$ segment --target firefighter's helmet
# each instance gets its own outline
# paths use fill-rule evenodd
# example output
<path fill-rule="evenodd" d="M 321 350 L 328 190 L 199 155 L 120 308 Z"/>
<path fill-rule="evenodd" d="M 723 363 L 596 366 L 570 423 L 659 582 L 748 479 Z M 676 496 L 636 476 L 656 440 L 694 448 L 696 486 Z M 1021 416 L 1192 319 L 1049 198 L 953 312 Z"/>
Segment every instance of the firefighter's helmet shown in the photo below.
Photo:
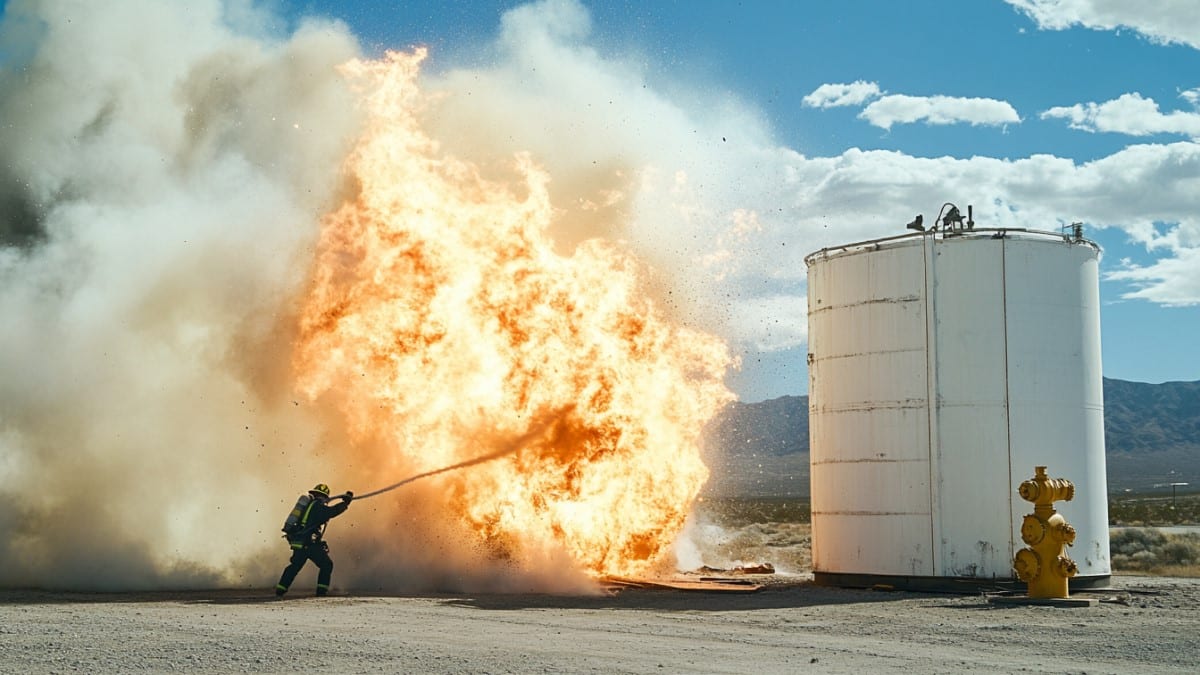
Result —
<path fill-rule="evenodd" d="M 322 497 L 326 499 L 330 498 L 331 492 L 329 486 L 323 483 L 318 483 L 309 492 L 315 497 Z"/>

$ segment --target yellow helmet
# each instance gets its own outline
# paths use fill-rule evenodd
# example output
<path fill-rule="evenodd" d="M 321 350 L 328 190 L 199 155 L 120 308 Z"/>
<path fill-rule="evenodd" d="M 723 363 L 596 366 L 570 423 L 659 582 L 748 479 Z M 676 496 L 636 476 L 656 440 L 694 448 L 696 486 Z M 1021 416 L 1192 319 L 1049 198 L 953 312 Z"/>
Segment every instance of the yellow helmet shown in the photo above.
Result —
<path fill-rule="evenodd" d="M 330 498 L 331 492 L 329 486 L 323 483 L 319 483 L 312 488 L 309 492 L 315 496 L 319 494 L 326 498 Z"/>

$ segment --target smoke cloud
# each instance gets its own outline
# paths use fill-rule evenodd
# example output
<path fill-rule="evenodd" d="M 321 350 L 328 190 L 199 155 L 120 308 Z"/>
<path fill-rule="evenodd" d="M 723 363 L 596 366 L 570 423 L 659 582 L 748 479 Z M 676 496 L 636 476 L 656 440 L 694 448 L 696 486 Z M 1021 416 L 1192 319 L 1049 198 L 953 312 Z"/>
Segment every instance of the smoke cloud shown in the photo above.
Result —
<path fill-rule="evenodd" d="M 288 369 L 292 303 L 303 285 L 319 219 L 338 195 L 338 167 L 355 135 L 357 113 L 336 66 L 359 52 L 354 38 L 337 23 L 306 21 L 285 37 L 265 33 L 269 17 L 248 7 L 224 6 L 215 0 L 182 4 L 147 1 L 9 2 L 4 16 L 0 68 L 0 395 L 0 492 L 7 506 L 0 518 L 0 585 L 107 589 L 192 586 L 259 582 L 247 560 L 273 539 L 295 492 L 330 468 L 318 415 L 292 402 Z"/>

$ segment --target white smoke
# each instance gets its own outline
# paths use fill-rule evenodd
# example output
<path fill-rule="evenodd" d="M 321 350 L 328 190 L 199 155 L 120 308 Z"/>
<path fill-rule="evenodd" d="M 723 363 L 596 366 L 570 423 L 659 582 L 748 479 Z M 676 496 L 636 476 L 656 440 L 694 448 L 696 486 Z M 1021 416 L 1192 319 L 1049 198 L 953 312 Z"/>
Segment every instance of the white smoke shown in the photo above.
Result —
<path fill-rule="evenodd" d="M 0 586 L 113 588 L 204 585 L 247 581 L 244 561 L 272 541 L 297 489 L 321 477 L 320 428 L 310 412 L 292 403 L 288 381 L 291 301 L 302 287 L 319 218 L 336 197 L 340 161 L 355 136 L 356 112 L 335 66 L 358 54 L 355 39 L 338 23 L 305 22 L 288 35 L 266 35 L 269 14 L 215 0 L 181 3 L 134 0 L 110 3 L 9 1 L 3 23 L 0 69 L 0 371 L 0 491 L 7 506 L 0 518 Z"/>

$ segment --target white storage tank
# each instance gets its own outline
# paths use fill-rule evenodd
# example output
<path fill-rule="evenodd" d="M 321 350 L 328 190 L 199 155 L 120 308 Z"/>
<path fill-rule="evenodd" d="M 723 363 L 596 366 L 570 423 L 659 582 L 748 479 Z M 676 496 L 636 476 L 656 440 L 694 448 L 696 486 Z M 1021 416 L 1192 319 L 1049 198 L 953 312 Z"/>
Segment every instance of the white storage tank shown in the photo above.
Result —
<path fill-rule="evenodd" d="M 814 571 L 817 583 L 856 586 L 884 583 L 913 589 L 1016 581 L 1011 559 L 1021 547 L 1021 520 L 1034 506 L 1018 497 L 1017 488 L 1041 464 L 1050 475 L 1075 482 L 1075 500 L 1054 505 L 1077 530 L 1076 544 L 1067 550 L 1080 570 L 1071 587 L 1107 586 L 1110 572 L 1099 317 L 1098 246 L 1079 235 L 1011 229 L 997 230 L 963 229 L 914 233 L 822 250 L 808 256 L 811 487 Z"/>

